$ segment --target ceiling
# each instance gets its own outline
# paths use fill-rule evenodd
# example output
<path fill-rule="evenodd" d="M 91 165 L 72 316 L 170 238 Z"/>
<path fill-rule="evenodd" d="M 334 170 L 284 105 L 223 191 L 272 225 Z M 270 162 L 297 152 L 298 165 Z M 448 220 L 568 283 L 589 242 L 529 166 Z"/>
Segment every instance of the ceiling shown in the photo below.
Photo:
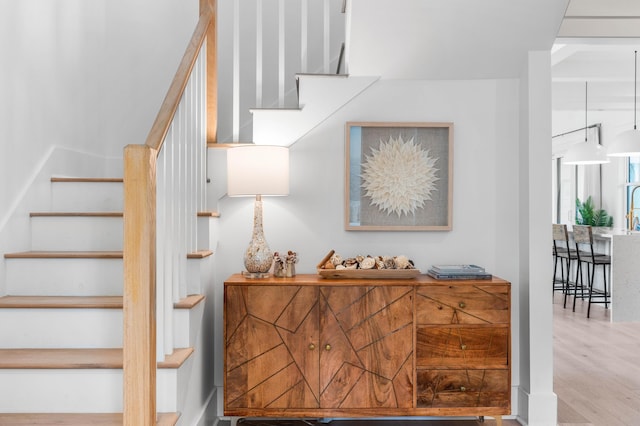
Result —
<path fill-rule="evenodd" d="M 634 50 L 640 50 L 640 0 L 570 0 L 552 51 L 552 76 L 553 110 L 585 110 L 585 81 L 588 85 L 588 110 L 608 110 L 621 111 L 634 110 Z"/>
<path fill-rule="evenodd" d="M 374 75 L 392 79 L 461 79 L 512 78 L 521 75 L 527 52 L 533 50 L 547 50 L 552 46 L 566 8 L 567 0 L 351 0 L 347 3 L 350 10 L 348 53 L 349 73 L 355 75 Z"/>
<path fill-rule="evenodd" d="M 520 76 L 527 51 L 552 49 L 552 69 L 553 111 L 585 110 L 585 82 L 588 82 L 588 110 L 634 110 L 634 50 L 640 50 L 640 0 L 369 0 L 351 0 L 348 4 L 351 9 L 349 27 L 349 73 L 356 75 L 375 75 L 384 78 L 427 79 L 460 79 L 511 78 Z"/>

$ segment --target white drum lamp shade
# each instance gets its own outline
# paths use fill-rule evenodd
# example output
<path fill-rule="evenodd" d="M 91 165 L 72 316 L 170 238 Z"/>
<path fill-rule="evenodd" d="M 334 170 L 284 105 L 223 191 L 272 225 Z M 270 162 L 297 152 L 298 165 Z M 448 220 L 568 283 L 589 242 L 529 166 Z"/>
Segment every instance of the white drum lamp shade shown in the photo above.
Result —
<path fill-rule="evenodd" d="M 227 192 L 228 196 L 289 195 L 289 152 L 288 147 L 256 145 L 246 145 L 228 149 L 227 156 Z"/>

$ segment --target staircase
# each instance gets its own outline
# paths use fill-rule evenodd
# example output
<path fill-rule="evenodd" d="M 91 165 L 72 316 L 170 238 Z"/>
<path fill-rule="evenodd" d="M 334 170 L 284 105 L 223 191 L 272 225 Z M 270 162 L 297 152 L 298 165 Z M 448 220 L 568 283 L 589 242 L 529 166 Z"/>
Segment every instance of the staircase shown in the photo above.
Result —
<path fill-rule="evenodd" d="M 122 345 L 123 335 L 122 312 L 123 302 L 122 231 L 122 179 L 90 179 L 52 178 L 51 183 L 51 211 L 30 213 L 31 251 L 5 254 L 7 295 L 0 298 L 0 425 L 83 424 L 122 425 Z M 173 352 L 157 364 L 157 391 L 158 425 L 174 425 L 179 423 L 180 413 L 184 409 L 187 383 L 197 348 L 198 336 L 206 303 L 200 269 L 206 268 L 212 252 L 207 249 L 188 255 L 189 295 L 174 305 Z M 215 219 L 215 214 L 203 215 L 198 223 Z"/>

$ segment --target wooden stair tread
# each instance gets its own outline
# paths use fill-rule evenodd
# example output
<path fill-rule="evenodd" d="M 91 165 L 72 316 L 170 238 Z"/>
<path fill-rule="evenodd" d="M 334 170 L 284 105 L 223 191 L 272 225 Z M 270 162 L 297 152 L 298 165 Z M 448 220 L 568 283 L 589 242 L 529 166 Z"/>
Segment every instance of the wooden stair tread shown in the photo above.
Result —
<path fill-rule="evenodd" d="M 115 309 L 122 309 L 123 305 L 123 300 L 122 296 L 2 296 L 0 299 L 0 309 L 5 308 L 90 308 Z M 178 309 L 190 309 L 205 299 L 205 295 L 195 294 L 186 297 L 173 305 Z"/>
<path fill-rule="evenodd" d="M 7 253 L 3 256 L 8 259 L 89 259 L 93 258 L 106 259 L 123 259 L 123 251 L 26 251 L 22 252 Z M 213 254 L 212 250 L 200 250 L 187 254 L 188 259 L 200 259 L 205 258 Z"/>
<path fill-rule="evenodd" d="M 194 295 L 190 295 L 185 298 L 174 304 L 174 308 L 181 309 L 191 309 L 205 299 L 205 296 L 201 294 L 196 294 Z"/>
<path fill-rule="evenodd" d="M 65 259 L 74 258 L 99 258 L 118 259 L 122 259 L 123 255 L 123 251 L 24 251 L 26 252 L 7 253 L 3 256 L 8 259 L 15 259 L 22 258 L 20 259 L 39 258 L 44 259 L 67 258 Z"/>
<path fill-rule="evenodd" d="M 123 425 L 122 413 L 0 413 L 0 425 L 7 426 L 22 426 L 33 425 L 37 426 L 50 425 L 65 425 L 72 426 L 76 425 L 119 426 Z M 177 422 L 179 418 L 179 413 L 158 413 L 156 426 L 174 426 Z"/>
<path fill-rule="evenodd" d="M 214 217 L 218 218 L 220 217 L 220 213 L 215 211 L 201 211 L 197 213 L 197 216 L 202 217 Z"/>
<path fill-rule="evenodd" d="M 192 259 L 200 259 L 208 257 L 212 255 L 214 253 L 210 250 L 200 250 L 187 254 L 187 258 Z"/>
<path fill-rule="evenodd" d="M 50 182 L 109 182 L 122 183 L 124 178 L 101 178 L 93 177 L 95 178 L 81 177 L 83 178 L 77 177 L 52 177 Z"/>
<path fill-rule="evenodd" d="M 0 308 L 100 308 L 121 309 L 123 306 L 123 300 L 121 296 L 4 296 L 0 298 Z"/>
<path fill-rule="evenodd" d="M 123 217 L 123 212 L 117 212 L 112 212 L 31 212 L 29 217 Z"/>
<path fill-rule="evenodd" d="M 0 349 L 0 369 L 123 369 L 123 354 L 121 348 L 89 348 L 75 349 L 61 348 L 39 349 Z M 157 363 L 157 368 L 172 369 L 180 367 L 193 352 L 193 348 L 176 348 L 172 354 L 166 356 L 164 361 Z"/>

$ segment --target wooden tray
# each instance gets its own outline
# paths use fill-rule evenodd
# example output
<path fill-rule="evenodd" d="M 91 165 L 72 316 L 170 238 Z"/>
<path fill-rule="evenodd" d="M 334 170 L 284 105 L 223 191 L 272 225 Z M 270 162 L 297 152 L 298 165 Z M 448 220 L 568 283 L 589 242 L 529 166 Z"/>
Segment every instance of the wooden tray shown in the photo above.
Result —
<path fill-rule="evenodd" d="M 329 279 L 412 279 L 421 274 L 420 269 L 342 269 L 338 270 L 334 269 L 325 269 L 321 267 L 331 258 L 331 256 L 336 252 L 332 249 L 320 262 L 317 266 L 317 272 L 321 277 Z"/>

